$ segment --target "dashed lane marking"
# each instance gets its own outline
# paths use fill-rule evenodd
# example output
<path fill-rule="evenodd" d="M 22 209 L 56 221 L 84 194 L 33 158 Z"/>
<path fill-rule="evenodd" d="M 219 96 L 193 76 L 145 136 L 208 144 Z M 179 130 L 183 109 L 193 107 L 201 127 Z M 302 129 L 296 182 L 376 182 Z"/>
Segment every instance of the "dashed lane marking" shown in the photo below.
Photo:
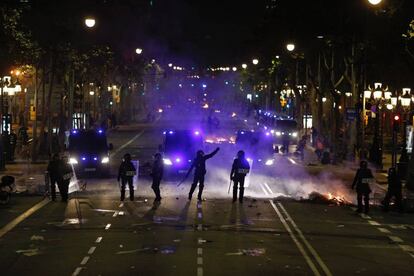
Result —
<path fill-rule="evenodd" d="M 396 236 L 389 236 L 387 237 L 393 241 L 393 242 L 398 243 L 403 243 L 403 241 L 400 237 Z"/>
<path fill-rule="evenodd" d="M 404 251 L 409 252 L 413 252 L 414 254 L 414 248 L 412 246 L 408 245 L 399 245 L 400 248 Z"/>
<path fill-rule="evenodd" d="M 2 228 L 0 230 L 0 238 L 16 227 L 19 224 L 34 213 L 43 207 L 51 201 L 49 199 L 45 199 L 33 206 L 22 214 L 20 215 Z"/>
<path fill-rule="evenodd" d="M 100 243 L 102 241 L 103 237 L 98 237 L 95 242 L 96 243 Z"/>
<path fill-rule="evenodd" d="M 198 255 L 202 255 L 203 253 L 203 249 L 201 248 L 197 248 L 197 253 Z"/>
<path fill-rule="evenodd" d="M 83 268 L 81 267 L 77 267 L 73 273 L 72 272 L 72 276 L 76 276 L 79 275 L 79 274 Z"/>
<path fill-rule="evenodd" d="M 198 267 L 197 270 L 197 276 L 203 276 L 203 268 L 202 267 Z"/>
<path fill-rule="evenodd" d="M 107 224 L 105 227 L 105 230 L 108 230 L 111 226 L 111 224 Z"/>
<path fill-rule="evenodd" d="M 82 260 L 80 264 L 82 265 L 86 265 L 89 260 L 90 257 L 89 256 L 85 256 Z"/>
<path fill-rule="evenodd" d="M 270 195 L 268 193 L 262 184 L 261 182 L 260 185 L 260 186 L 266 196 Z"/>
<path fill-rule="evenodd" d="M 89 255 L 93 254 L 96 249 L 96 247 L 91 247 L 88 252 Z"/>
<path fill-rule="evenodd" d="M 332 274 L 329 269 L 316 251 L 307 240 L 293 219 L 289 214 L 282 204 L 283 203 L 278 202 L 278 204 L 281 209 L 289 220 L 289 221 L 294 228 L 305 245 L 311 253 L 316 260 L 319 265 L 322 269 L 324 271 L 325 275 L 332 276 Z"/>
<path fill-rule="evenodd" d="M 288 157 L 287 159 L 293 164 L 295 165 L 298 163 L 292 159 L 293 158 Z"/>
<path fill-rule="evenodd" d="M 380 228 L 377 228 L 380 232 L 388 234 L 391 234 L 391 231 L 387 230 L 389 229 L 378 227 Z"/>
<path fill-rule="evenodd" d="M 365 214 L 361 213 L 360 216 L 365 219 L 371 219 L 371 217 Z"/>
<path fill-rule="evenodd" d="M 268 200 L 278 216 L 280 220 L 299 250 L 304 257 L 308 265 L 311 269 L 314 274 L 314 275 L 318 276 L 322 275 L 320 273 L 304 248 L 295 235 L 277 207 L 273 202 L 272 200 Z"/>
<path fill-rule="evenodd" d="M 203 265 L 203 258 L 201 257 L 197 257 L 197 265 Z"/>
<path fill-rule="evenodd" d="M 113 217 L 117 217 L 119 213 L 117 210 L 115 213 L 114 211 Z"/>
<path fill-rule="evenodd" d="M 124 211 L 119 211 L 118 215 L 120 216 L 124 216 L 125 215 Z"/>
<path fill-rule="evenodd" d="M 270 187 L 267 183 L 264 183 L 264 185 L 267 189 L 269 191 L 270 195 L 273 195 L 273 192 Z"/>
<path fill-rule="evenodd" d="M 124 205 L 123 201 L 121 204 L 120 202 L 119 208 L 122 208 Z"/>
<path fill-rule="evenodd" d="M 368 223 L 371 225 L 376 226 L 380 226 L 381 224 L 377 222 L 372 220 L 368 220 Z"/>

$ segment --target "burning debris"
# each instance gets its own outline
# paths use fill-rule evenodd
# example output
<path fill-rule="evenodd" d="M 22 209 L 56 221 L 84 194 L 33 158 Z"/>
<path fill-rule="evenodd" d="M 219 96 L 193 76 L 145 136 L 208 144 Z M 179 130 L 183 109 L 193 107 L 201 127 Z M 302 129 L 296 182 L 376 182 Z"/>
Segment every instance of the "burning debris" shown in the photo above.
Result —
<path fill-rule="evenodd" d="M 316 192 L 312 192 L 311 194 L 310 192 L 308 199 L 306 200 L 314 203 L 325 204 L 332 204 L 340 206 L 341 205 L 347 205 L 352 204 L 342 195 L 336 195 L 331 193 L 323 194 Z"/>

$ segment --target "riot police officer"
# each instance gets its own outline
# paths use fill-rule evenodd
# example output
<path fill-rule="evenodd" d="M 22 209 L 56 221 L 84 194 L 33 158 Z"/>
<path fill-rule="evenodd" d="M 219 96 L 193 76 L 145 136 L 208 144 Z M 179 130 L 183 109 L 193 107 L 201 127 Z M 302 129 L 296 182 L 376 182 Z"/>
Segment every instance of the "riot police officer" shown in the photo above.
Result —
<path fill-rule="evenodd" d="M 73 174 L 73 170 L 71 166 L 68 162 L 68 157 L 64 156 L 62 160 L 59 163 L 59 170 L 58 185 L 62 200 L 62 202 L 67 202 L 68 200 L 68 195 L 70 180 L 72 178 Z"/>
<path fill-rule="evenodd" d="M 206 160 L 207 160 L 211 158 L 215 155 L 216 155 L 220 148 L 216 148 L 212 153 L 208 154 L 205 155 L 203 151 L 201 150 L 197 151 L 197 153 L 196 157 L 193 161 L 191 166 L 185 178 L 187 178 L 193 169 L 195 168 L 195 170 L 193 182 L 189 193 L 188 199 L 191 200 L 194 191 L 197 186 L 197 184 L 199 184 L 199 188 L 198 199 L 200 202 L 202 199 L 202 194 L 204 186 L 204 180 L 206 172 Z"/>
<path fill-rule="evenodd" d="M 368 213 L 369 209 L 369 195 L 371 192 L 370 186 L 369 185 L 370 181 L 374 178 L 372 173 L 370 169 L 368 168 L 368 164 L 365 160 L 360 162 L 360 167 L 357 171 L 352 185 L 352 190 L 356 185 L 357 198 L 358 206 L 357 213 L 361 213 L 363 210 L 362 200 L 364 200 L 364 213 Z"/>
<path fill-rule="evenodd" d="M 61 164 L 61 161 L 58 153 L 56 153 L 51 157 L 53 158 L 49 161 L 47 169 L 48 175 L 50 179 L 50 185 L 51 197 L 52 201 L 56 201 L 56 184 L 58 184 L 59 176 L 60 176 L 59 171 L 60 173 L 59 168 Z"/>
<path fill-rule="evenodd" d="M 130 194 L 130 200 L 133 201 L 134 199 L 134 195 L 133 178 L 135 174 L 136 176 L 136 169 L 131 160 L 131 156 L 129 153 L 125 154 L 122 162 L 119 168 L 118 177 L 117 176 L 118 183 L 121 179 L 121 201 L 124 201 L 125 197 L 125 191 L 126 185 L 127 183 L 129 188 Z"/>
<path fill-rule="evenodd" d="M 155 194 L 155 201 L 161 201 L 160 188 L 160 183 L 163 176 L 164 168 L 162 157 L 160 153 L 156 153 L 154 156 L 154 160 L 151 173 L 152 179 L 153 180 L 151 188 L 152 188 Z"/>
<path fill-rule="evenodd" d="M 384 211 L 388 211 L 390 201 L 392 197 L 395 197 L 395 202 L 397 209 L 398 207 L 399 212 L 403 212 L 402 201 L 402 187 L 401 180 L 399 176 L 396 171 L 397 170 L 393 167 L 389 169 L 388 176 L 388 190 L 383 202 L 383 209 Z"/>
<path fill-rule="evenodd" d="M 250 170 L 250 166 L 247 159 L 246 160 L 244 151 L 240 150 L 237 154 L 237 158 L 235 159 L 234 160 L 231 171 L 230 178 L 233 182 L 233 202 L 237 202 L 237 190 L 239 187 L 239 202 L 243 204 L 244 190 L 244 185 L 246 174 L 248 174 Z"/>

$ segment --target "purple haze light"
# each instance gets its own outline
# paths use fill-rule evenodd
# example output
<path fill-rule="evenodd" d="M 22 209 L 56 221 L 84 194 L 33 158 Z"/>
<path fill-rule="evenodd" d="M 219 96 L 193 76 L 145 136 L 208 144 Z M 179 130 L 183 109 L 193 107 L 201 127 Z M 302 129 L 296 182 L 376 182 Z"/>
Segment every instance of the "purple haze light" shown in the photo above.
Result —
<path fill-rule="evenodd" d="M 84 157 L 80 158 L 84 161 L 86 160 L 86 157 Z"/>
<path fill-rule="evenodd" d="M 178 164 L 179 162 L 180 164 L 181 160 L 180 158 L 176 158 L 175 160 Z"/>

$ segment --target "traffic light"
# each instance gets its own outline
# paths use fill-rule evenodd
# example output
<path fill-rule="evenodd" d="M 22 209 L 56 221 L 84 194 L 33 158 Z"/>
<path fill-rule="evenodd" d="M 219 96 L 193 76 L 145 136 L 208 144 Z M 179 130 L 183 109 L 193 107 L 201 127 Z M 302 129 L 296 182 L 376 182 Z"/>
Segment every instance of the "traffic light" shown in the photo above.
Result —
<path fill-rule="evenodd" d="M 396 114 L 398 115 L 394 115 L 393 122 L 393 129 L 395 132 L 399 132 L 400 120 L 400 115 Z"/>

